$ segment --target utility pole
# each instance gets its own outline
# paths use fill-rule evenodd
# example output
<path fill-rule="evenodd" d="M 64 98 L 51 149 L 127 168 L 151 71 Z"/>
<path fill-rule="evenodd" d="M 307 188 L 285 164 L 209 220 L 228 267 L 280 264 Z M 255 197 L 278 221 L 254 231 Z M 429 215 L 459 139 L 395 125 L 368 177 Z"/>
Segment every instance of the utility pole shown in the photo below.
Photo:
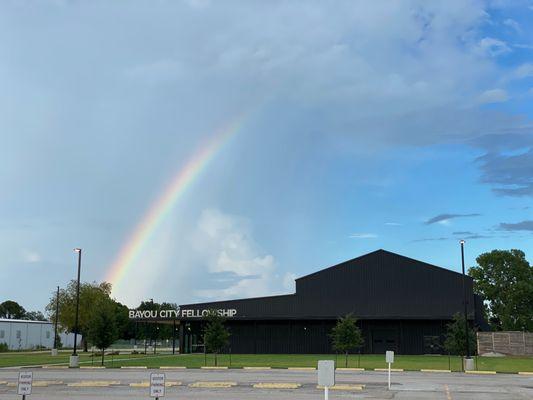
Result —
<path fill-rule="evenodd" d="M 73 353 L 70 359 L 70 367 L 78 367 L 79 363 L 79 359 L 77 353 L 77 338 L 79 327 L 79 306 L 80 284 L 81 263 L 82 249 L 80 248 L 75 248 L 74 251 L 78 253 L 78 261 L 77 278 L 76 301 L 75 325 L 74 336 L 74 346 Z"/>
<path fill-rule="evenodd" d="M 59 303 L 59 297 L 60 289 L 58 285 L 57 287 L 56 301 L 55 320 L 54 339 L 54 343 L 52 353 L 53 356 L 57 355 L 58 351 L 57 347 L 58 343 L 57 344 L 58 334 L 58 323 Z"/>

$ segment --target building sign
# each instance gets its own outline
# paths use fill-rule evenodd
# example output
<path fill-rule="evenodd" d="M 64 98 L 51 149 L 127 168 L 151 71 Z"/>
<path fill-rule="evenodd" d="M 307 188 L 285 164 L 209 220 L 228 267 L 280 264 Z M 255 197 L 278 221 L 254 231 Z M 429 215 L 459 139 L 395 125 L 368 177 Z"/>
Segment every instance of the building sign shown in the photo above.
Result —
<path fill-rule="evenodd" d="M 172 309 L 160 310 L 129 310 L 129 319 L 162 319 L 195 318 L 202 318 L 208 316 L 210 311 L 215 311 L 220 316 L 226 318 L 233 318 L 237 313 L 236 309 L 181 309 L 179 306 L 177 310 Z"/>

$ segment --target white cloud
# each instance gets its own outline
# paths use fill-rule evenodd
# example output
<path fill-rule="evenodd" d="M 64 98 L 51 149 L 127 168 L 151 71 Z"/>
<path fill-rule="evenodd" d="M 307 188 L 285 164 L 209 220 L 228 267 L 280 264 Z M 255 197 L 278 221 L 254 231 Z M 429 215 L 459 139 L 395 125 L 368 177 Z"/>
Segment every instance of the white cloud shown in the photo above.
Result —
<path fill-rule="evenodd" d="M 284 289 L 288 291 L 288 293 L 292 293 L 295 292 L 295 279 L 298 277 L 294 274 L 289 272 L 283 276 L 283 285 Z"/>
<path fill-rule="evenodd" d="M 531 77 L 533 76 L 533 63 L 524 63 L 515 69 L 513 73 L 513 77 L 516 79 L 522 79 L 526 78 Z"/>
<path fill-rule="evenodd" d="M 517 32 L 521 32 L 522 29 L 521 28 L 520 24 L 516 21 L 512 19 L 508 18 L 509 19 L 505 19 L 503 22 L 504 25 L 509 27 L 515 31 Z"/>
<path fill-rule="evenodd" d="M 390 226 L 402 226 L 403 224 L 395 222 L 387 222 L 383 225 Z"/>
<path fill-rule="evenodd" d="M 481 54 L 485 54 L 490 56 L 495 57 L 511 52 L 511 48 L 507 44 L 507 43 L 501 40 L 489 37 L 484 37 L 486 38 L 481 39 L 478 45 L 479 50 Z"/>
<path fill-rule="evenodd" d="M 41 261 L 42 259 L 41 255 L 34 251 L 25 251 L 23 255 L 23 260 L 28 263 L 36 263 Z"/>
<path fill-rule="evenodd" d="M 378 236 L 377 234 L 371 233 L 354 233 L 349 236 L 349 237 L 355 239 L 368 239 L 377 238 Z"/>
<path fill-rule="evenodd" d="M 513 47 L 524 49 L 526 49 L 533 50 L 533 45 L 529 44 L 523 44 L 517 43 L 519 44 L 513 44 Z"/>
<path fill-rule="evenodd" d="M 506 90 L 502 89 L 492 89 L 484 92 L 479 96 L 479 102 L 483 104 L 492 103 L 496 103 L 505 102 L 509 100 L 509 96 Z"/>
<path fill-rule="evenodd" d="M 249 221 L 243 218 L 226 214 L 214 209 L 203 210 L 200 217 L 194 239 L 194 250 L 199 258 L 198 262 L 205 265 L 214 282 L 220 277 L 219 284 L 215 287 L 208 289 L 197 290 L 196 295 L 206 299 L 216 299 L 265 296 L 280 291 L 286 286 L 287 277 L 279 278 L 276 274 L 277 266 L 273 256 L 262 251 L 253 238 Z"/>

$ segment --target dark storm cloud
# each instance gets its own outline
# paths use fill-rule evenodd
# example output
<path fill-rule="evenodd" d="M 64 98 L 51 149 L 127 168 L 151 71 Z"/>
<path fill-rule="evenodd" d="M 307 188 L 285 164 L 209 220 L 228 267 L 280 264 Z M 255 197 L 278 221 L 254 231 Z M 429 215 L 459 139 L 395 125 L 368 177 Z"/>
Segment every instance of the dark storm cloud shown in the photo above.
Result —
<path fill-rule="evenodd" d="M 440 222 L 446 221 L 457 218 L 470 217 L 474 217 L 479 216 L 482 214 L 475 213 L 472 213 L 468 214 L 440 214 L 426 221 L 425 224 L 429 225 L 432 224 Z"/>
<path fill-rule="evenodd" d="M 516 223 L 501 223 L 499 224 L 499 228 L 500 230 L 511 231 L 528 231 L 533 232 L 533 220 L 526 220 Z"/>

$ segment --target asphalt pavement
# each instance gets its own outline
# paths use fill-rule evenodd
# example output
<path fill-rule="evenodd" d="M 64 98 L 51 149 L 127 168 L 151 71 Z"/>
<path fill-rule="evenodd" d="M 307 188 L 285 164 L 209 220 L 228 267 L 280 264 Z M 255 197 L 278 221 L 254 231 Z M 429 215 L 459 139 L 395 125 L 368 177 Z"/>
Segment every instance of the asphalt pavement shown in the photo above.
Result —
<path fill-rule="evenodd" d="M 34 373 L 34 385 L 32 393 L 27 399 L 52 400 L 79 399 L 87 400 L 98 399 L 149 399 L 148 381 L 151 372 L 164 372 L 168 386 L 165 398 L 174 399 L 296 399 L 324 399 L 323 391 L 317 388 L 317 371 L 271 370 L 201 370 L 195 369 L 175 370 L 125 369 L 31 369 Z M 492 400 L 512 400 L 533 399 L 533 376 L 522 376 L 514 374 L 470 375 L 459 373 L 443 373 L 403 372 L 393 373 L 391 390 L 387 390 L 387 373 L 374 371 L 336 371 L 336 384 L 339 390 L 330 390 L 329 399 L 380 399 L 469 400 L 473 399 Z M 16 393 L 16 382 L 20 369 L 0 369 L 0 400 L 21 400 Z"/>

